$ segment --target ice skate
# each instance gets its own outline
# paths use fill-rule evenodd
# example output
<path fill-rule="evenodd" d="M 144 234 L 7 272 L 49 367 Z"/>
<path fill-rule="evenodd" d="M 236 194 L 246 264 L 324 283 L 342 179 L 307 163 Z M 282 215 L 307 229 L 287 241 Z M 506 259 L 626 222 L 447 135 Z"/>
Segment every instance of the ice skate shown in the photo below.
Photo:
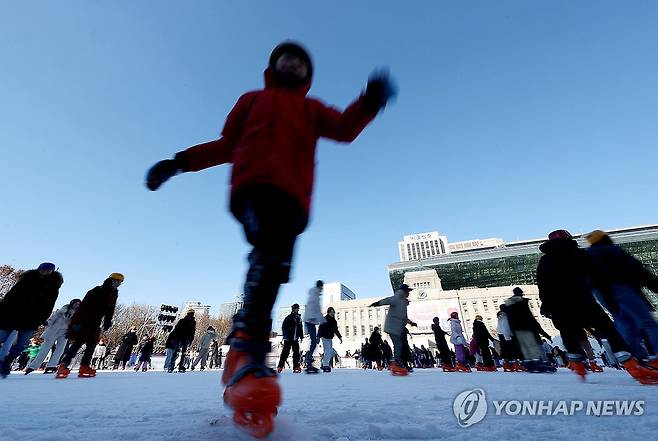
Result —
<path fill-rule="evenodd" d="M 307 374 L 314 374 L 319 373 L 319 369 L 311 365 L 308 365 L 305 371 L 306 371 Z"/>
<path fill-rule="evenodd" d="M 95 377 L 96 375 L 96 370 L 90 367 L 91 366 L 81 365 L 78 372 L 78 377 L 88 378 L 91 377 Z"/>
<path fill-rule="evenodd" d="M 60 364 L 57 369 L 55 378 L 60 379 L 66 378 L 68 377 L 70 373 L 70 369 L 63 364 Z"/>
<path fill-rule="evenodd" d="M 514 371 L 512 365 L 508 362 L 504 362 L 503 365 L 503 371 L 506 372 L 512 372 Z"/>
<path fill-rule="evenodd" d="M 443 372 L 455 372 L 456 370 L 456 368 L 452 366 L 453 365 L 447 363 L 443 363 L 441 366 Z"/>
<path fill-rule="evenodd" d="M 570 369 L 579 376 L 582 381 L 585 381 L 585 378 L 587 374 L 587 371 L 585 367 L 585 363 L 583 361 L 571 360 L 569 363 L 569 369 Z"/>
<path fill-rule="evenodd" d="M 301 373 L 302 371 L 302 370 L 300 365 L 295 365 L 293 368 L 293 373 Z"/>
<path fill-rule="evenodd" d="M 231 348 L 228 353 L 221 382 L 226 385 L 224 393 L 224 403 L 234 410 L 233 420 L 240 428 L 255 438 L 264 438 L 274 430 L 274 418 L 277 413 L 277 408 L 281 402 L 281 391 L 277 381 L 275 372 L 264 364 L 264 356 L 269 350 L 269 342 L 256 342 L 243 332 L 237 331 L 230 340 Z"/>
<path fill-rule="evenodd" d="M 321 368 L 323 372 L 327 373 L 331 372 L 331 367 L 329 366 L 322 366 Z"/>
<path fill-rule="evenodd" d="M 458 362 L 456 366 L 456 371 L 461 372 L 472 372 L 471 368 L 468 365 Z"/>
<path fill-rule="evenodd" d="M 284 367 L 277 367 L 277 373 L 282 373 L 282 372 L 284 369 Z"/>
<path fill-rule="evenodd" d="M 401 365 L 396 361 L 394 361 L 391 365 L 390 371 L 393 376 L 407 376 L 409 373 L 408 369 Z"/>
<path fill-rule="evenodd" d="M 515 361 L 511 366 L 511 371 L 514 372 L 525 372 L 528 370 L 527 369 L 521 362 L 517 361 Z"/>
<path fill-rule="evenodd" d="M 658 371 L 645 367 L 639 364 L 638 360 L 634 358 L 629 358 L 628 360 L 621 363 L 623 368 L 635 379 L 642 384 L 651 384 L 658 385 Z"/>
<path fill-rule="evenodd" d="M 594 361 L 590 361 L 589 364 L 591 372 L 598 373 L 603 372 L 603 368 L 600 366 Z"/>
<path fill-rule="evenodd" d="M 24 375 L 27 375 L 34 371 L 34 369 L 32 368 L 26 368 L 24 372 Z"/>

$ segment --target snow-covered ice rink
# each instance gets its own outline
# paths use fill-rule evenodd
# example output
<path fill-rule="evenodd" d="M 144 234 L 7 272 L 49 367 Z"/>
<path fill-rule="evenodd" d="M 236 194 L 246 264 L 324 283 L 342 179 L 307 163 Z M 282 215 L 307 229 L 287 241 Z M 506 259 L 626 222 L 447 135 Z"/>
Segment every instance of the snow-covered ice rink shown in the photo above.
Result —
<path fill-rule="evenodd" d="M 654 439 L 658 430 L 658 386 L 642 386 L 623 372 L 608 369 L 604 373 L 590 375 L 587 383 L 581 383 L 574 374 L 564 369 L 555 374 L 502 373 L 476 372 L 470 374 L 444 373 L 436 369 L 417 370 L 407 378 L 391 377 L 388 372 L 338 369 L 329 374 L 305 375 L 286 371 L 280 376 L 285 398 L 271 440 L 447 440 L 451 439 L 488 440 L 597 440 Z M 14 373 L 0 383 L 0 441 L 93 441 L 116 440 L 136 441 L 191 440 L 196 441 L 250 439 L 232 426 L 229 410 L 222 406 L 219 371 L 176 373 L 126 371 L 122 372 L 100 372 L 95 379 L 79 379 L 76 372 L 67 380 L 55 380 L 52 375 Z M 644 414 L 627 416 L 589 416 L 583 411 L 574 416 L 496 416 L 493 400 L 552 400 L 556 401 L 645 400 Z M 466 428 L 460 427 L 453 412 L 453 402 L 458 393 L 478 387 L 485 391 L 489 409 L 483 421 Z"/>

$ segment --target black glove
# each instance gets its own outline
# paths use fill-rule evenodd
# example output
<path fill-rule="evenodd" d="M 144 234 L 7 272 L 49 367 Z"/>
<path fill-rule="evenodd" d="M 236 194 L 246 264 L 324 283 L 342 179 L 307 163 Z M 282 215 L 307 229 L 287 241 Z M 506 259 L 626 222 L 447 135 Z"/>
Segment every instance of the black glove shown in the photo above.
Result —
<path fill-rule="evenodd" d="M 386 105 L 389 100 L 397 95 L 397 88 L 389 76 L 388 71 L 384 70 L 379 70 L 374 72 L 370 75 L 364 97 L 364 104 L 369 110 L 378 111 L 386 106 Z"/>
<path fill-rule="evenodd" d="M 146 177 L 146 185 L 149 190 L 154 191 L 158 189 L 162 184 L 172 177 L 184 171 L 186 164 L 185 152 L 179 152 L 174 158 L 160 161 L 150 168 Z"/>

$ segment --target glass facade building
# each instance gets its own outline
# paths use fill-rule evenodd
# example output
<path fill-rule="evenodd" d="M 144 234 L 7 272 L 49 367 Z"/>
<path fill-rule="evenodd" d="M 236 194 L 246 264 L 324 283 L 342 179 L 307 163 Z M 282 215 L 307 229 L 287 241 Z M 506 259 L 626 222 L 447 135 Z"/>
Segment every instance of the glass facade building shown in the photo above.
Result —
<path fill-rule="evenodd" d="M 544 240 L 535 240 L 507 243 L 492 249 L 452 253 L 421 261 L 402 262 L 389 265 L 388 270 L 392 287 L 402 285 L 405 272 L 434 269 L 440 278 L 443 290 L 453 290 L 471 287 L 484 288 L 502 286 L 529 284 L 536 284 L 536 271 L 541 253 L 539 247 Z M 607 231 L 615 242 L 637 258 L 657 275 L 658 273 L 658 225 L 630 228 Z M 654 293 L 646 293 L 653 304 L 658 306 L 658 296 Z M 582 246 L 587 246 L 581 234 L 575 237 Z"/>

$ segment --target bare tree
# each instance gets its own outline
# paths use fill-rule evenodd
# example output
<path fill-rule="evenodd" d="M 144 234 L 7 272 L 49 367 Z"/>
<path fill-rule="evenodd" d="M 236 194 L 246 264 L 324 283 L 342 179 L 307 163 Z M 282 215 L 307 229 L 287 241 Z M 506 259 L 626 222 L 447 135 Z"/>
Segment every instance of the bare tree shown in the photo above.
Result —
<path fill-rule="evenodd" d="M 132 326 L 137 327 L 137 334 L 140 341 L 143 336 L 152 334 L 155 325 L 157 313 L 157 307 L 143 304 L 134 304 L 127 306 L 121 304 L 117 304 L 113 320 L 113 325 L 105 334 L 105 341 L 110 350 L 119 345 L 124 334 L 126 334 Z"/>
<path fill-rule="evenodd" d="M 9 265 L 2 265 L 0 268 L 0 299 L 13 287 L 18 280 L 20 276 L 24 271 L 20 269 L 16 269 Z"/>

